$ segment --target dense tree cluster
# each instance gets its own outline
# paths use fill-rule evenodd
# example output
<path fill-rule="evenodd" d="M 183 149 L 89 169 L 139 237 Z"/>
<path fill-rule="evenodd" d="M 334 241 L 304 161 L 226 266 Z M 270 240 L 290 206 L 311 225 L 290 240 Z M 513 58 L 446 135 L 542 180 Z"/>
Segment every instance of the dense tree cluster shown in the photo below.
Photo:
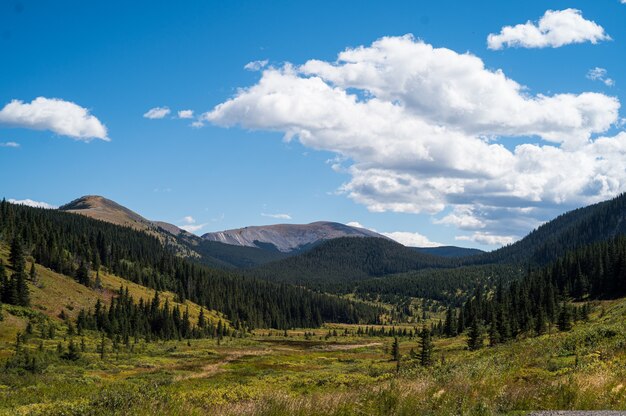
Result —
<path fill-rule="evenodd" d="M 30 294 L 27 282 L 28 276 L 25 271 L 26 261 L 21 240 L 18 235 L 12 239 L 9 260 L 14 273 L 8 278 L 7 272 L 0 260 L 0 298 L 1 302 L 20 306 L 30 306 Z M 31 268 L 31 275 L 35 273 L 33 268 Z"/>
<path fill-rule="evenodd" d="M 408 297 L 430 299 L 459 306 L 472 296 L 475 287 L 479 285 L 494 286 L 497 282 L 514 280 L 524 276 L 525 270 L 519 266 L 500 264 L 482 265 L 460 267 L 451 269 L 429 269 L 414 271 L 377 278 L 372 278 L 358 282 L 354 290 L 359 297 L 369 300 L 380 300 L 388 303 L 397 304 Z"/>
<path fill-rule="evenodd" d="M 98 300 L 93 310 L 81 310 L 76 321 L 76 327 L 79 334 L 85 329 L 103 331 L 111 338 L 117 338 L 125 343 L 129 343 L 129 339 L 141 337 L 149 340 L 156 339 L 167 340 L 189 338 L 214 337 L 222 337 L 232 335 L 229 327 L 220 320 L 216 323 L 207 320 L 202 310 L 197 322 L 191 322 L 188 309 L 182 311 L 178 305 L 171 307 L 168 300 L 161 302 L 158 291 L 150 302 L 144 302 L 142 298 L 137 303 L 129 294 L 128 289 L 120 288 L 116 296 L 111 299 L 111 303 L 108 308 Z"/>
<path fill-rule="evenodd" d="M 464 260 L 466 264 L 512 263 L 545 265 L 552 262 L 573 250 L 592 244 L 608 240 L 617 235 L 626 234 L 626 222 L 622 220 L 626 211 L 626 194 L 622 194 L 613 199 L 571 211 L 561 215 L 537 228 L 520 241 L 492 252 L 470 257 Z"/>
<path fill-rule="evenodd" d="M 248 328 L 269 327 L 281 328 L 298 327 L 316 327 L 327 321 L 350 323 L 377 323 L 381 311 L 377 308 L 360 302 L 355 302 L 293 286 L 242 277 L 232 273 L 213 269 L 175 255 L 154 236 L 128 228 L 65 212 L 20 206 L 1 201 L 0 206 L 0 240 L 11 241 L 15 235 L 37 262 L 60 273 L 72 276 L 84 284 L 93 285 L 89 269 L 97 271 L 102 267 L 128 280 L 159 290 L 171 290 L 179 296 L 180 300 L 189 299 L 207 308 L 223 312 L 231 322 L 243 322 Z"/>
<path fill-rule="evenodd" d="M 530 271 L 525 278 L 505 284 L 500 284 L 492 291 L 479 287 L 472 298 L 468 300 L 458 312 L 452 306 L 447 310 L 444 326 L 444 333 L 449 336 L 455 336 L 469 328 L 468 337 L 468 348 L 473 349 L 481 348 L 484 335 L 488 335 L 490 345 L 505 342 L 521 334 L 543 334 L 552 326 L 562 331 L 571 329 L 573 321 L 588 319 L 590 307 L 588 302 L 575 307 L 570 301 L 581 301 L 622 297 L 626 295 L 626 237 L 620 236 L 610 240 L 586 246 L 576 251 L 568 253 L 551 264 L 535 271 Z"/>
<path fill-rule="evenodd" d="M 323 291 L 337 293 L 348 293 L 353 290 L 355 283 L 369 278 L 431 267 L 453 267 L 459 263 L 457 259 L 440 257 L 422 253 L 392 241 L 380 238 L 364 238 L 345 237 L 329 240 L 302 254 L 260 266 L 247 272 L 250 275 L 275 281 L 299 284 Z"/>

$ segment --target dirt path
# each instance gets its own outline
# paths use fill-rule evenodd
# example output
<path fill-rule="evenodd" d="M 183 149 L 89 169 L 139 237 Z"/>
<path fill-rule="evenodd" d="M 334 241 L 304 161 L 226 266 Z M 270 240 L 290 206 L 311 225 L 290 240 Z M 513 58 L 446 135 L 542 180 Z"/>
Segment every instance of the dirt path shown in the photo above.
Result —
<path fill-rule="evenodd" d="M 360 344 L 336 344 L 324 346 L 318 349 L 325 351 L 340 351 L 349 350 L 368 347 L 378 346 L 384 344 L 381 342 L 372 342 L 374 343 Z"/>
<path fill-rule="evenodd" d="M 202 367 L 200 371 L 190 374 L 180 375 L 176 377 L 176 381 L 199 378 L 204 378 L 209 377 L 225 370 L 222 368 L 227 364 L 238 360 L 245 357 L 266 355 L 270 353 L 270 350 L 240 350 L 230 352 L 219 362 L 208 364 Z"/>

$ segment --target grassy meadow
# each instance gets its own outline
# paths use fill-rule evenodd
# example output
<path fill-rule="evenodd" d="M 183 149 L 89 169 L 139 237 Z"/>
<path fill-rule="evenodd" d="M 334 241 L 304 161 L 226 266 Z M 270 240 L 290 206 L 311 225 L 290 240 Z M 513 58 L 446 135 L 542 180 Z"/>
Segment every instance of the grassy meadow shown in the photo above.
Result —
<path fill-rule="evenodd" d="M 60 312 L 72 318 L 82 308 L 92 307 L 98 297 L 107 301 L 123 283 L 135 297 L 151 298 L 155 292 L 102 272 L 103 290 L 94 291 L 78 284 L 72 279 L 39 266 L 39 284 L 31 286 L 32 308 L 4 305 L 0 325 L 0 415 L 133 415 L 140 414 L 205 415 L 467 415 L 523 414 L 536 409 L 626 409 L 626 301 L 596 302 L 590 322 L 576 324 L 570 332 L 559 332 L 552 328 L 549 334 L 471 352 L 466 349 L 466 336 L 435 339 L 434 365 L 424 368 L 411 352 L 419 351 L 418 338 L 400 337 L 401 360 L 399 364 L 391 359 L 392 337 L 357 335 L 358 326 L 327 324 L 324 328 L 283 331 L 261 330 L 235 338 L 150 342 L 138 338 L 125 344 L 106 339 L 103 354 L 100 333 L 85 331 L 82 335 L 70 334 Z M 63 358 L 71 341 L 78 348 L 80 357 Z M 197 320 L 198 305 L 189 304 L 192 320 Z M 211 319 L 220 319 L 218 314 L 210 313 Z M 16 343 L 18 332 L 25 335 Z"/>

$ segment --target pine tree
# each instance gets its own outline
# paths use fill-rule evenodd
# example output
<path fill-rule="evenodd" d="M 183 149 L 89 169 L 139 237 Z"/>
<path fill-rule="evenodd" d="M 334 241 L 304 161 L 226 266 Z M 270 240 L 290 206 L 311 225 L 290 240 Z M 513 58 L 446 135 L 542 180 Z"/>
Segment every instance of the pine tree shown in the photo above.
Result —
<path fill-rule="evenodd" d="M 572 326 L 572 316 L 570 308 L 567 304 L 563 303 L 558 319 L 557 324 L 559 331 L 567 331 L 571 330 Z"/>
<path fill-rule="evenodd" d="M 95 289 L 102 289 L 102 281 L 99 273 L 99 269 L 97 269 L 96 274 L 95 283 L 94 285 Z"/>
<path fill-rule="evenodd" d="M 420 362 L 422 366 L 430 366 L 432 363 L 432 355 L 433 347 L 430 330 L 424 325 L 419 335 L 420 339 Z"/>
<path fill-rule="evenodd" d="M 458 327 L 457 326 L 456 317 L 456 313 L 453 307 L 449 307 L 447 311 L 446 316 L 444 327 L 445 336 L 452 337 L 456 336 Z"/>
<path fill-rule="evenodd" d="M 25 267 L 26 263 L 21 239 L 16 235 L 12 241 L 10 251 L 10 255 L 9 260 L 13 269 L 15 273 L 20 273 L 24 272 Z"/>
<path fill-rule="evenodd" d="M 478 318 L 473 318 L 468 334 L 468 341 L 467 339 L 468 348 L 472 351 L 478 350 L 478 349 L 482 348 L 483 344 L 483 330 L 482 326 L 478 320 Z"/>
<path fill-rule="evenodd" d="M 393 341 L 391 353 L 392 357 L 393 360 L 397 362 L 400 360 L 400 349 L 399 342 L 397 337 L 394 337 L 394 341 Z"/>
<path fill-rule="evenodd" d="M 84 285 L 88 287 L 90 286 L 89 270 L 88 270 L 86 262 L 85 262 L 81 260 L 81 261 L 78 268 L 76 272 L 76 279 L 79 283 Z"/>
<path fill-rule="evenodd" d="M 31 266 L 29 273 L 29 277 L 31 281 L 31 282 L 36 283 L 37 281 L 37 274 L 36 267 L 34 261 L 33 263 L 32 261 Z"/>
<path fill-rule="evenodd" d="M 74 342 L 71 338 L 68 347 L 68 351 L 64 354 L 62 356 L 63 359 L 74 361 L 80 359 L 81 355 L 79 348 Z"/>
<path fill-rule="evenodd" d="M 19 273 L 15 273 L 12 278 L 12 280 L 15 280 L 15 290 L 17 297 L 15 304 L 21 306 L 27 307 L 30 306 L 30 291 L 27 284 L 26 280 L 26 276 L 24 272 Z"/>

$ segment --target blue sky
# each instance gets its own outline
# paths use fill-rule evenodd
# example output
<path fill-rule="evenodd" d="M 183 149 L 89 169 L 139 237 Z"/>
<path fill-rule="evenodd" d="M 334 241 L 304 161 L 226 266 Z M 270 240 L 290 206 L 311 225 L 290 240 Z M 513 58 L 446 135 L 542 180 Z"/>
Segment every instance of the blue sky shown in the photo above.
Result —
<path fill-rule="evenodd" d="M 41 201 L 58 206 L 86 193 L 105 195 L 149 218 L 198 227 L 198 233 L 252 225 L 283 222 L 304 223 L 320 220 L 352 222 L 387 233 L 406 241 L 492 248 L 520 237 L 540 223 L 572 208 L 610 197 L 626 190 L 622 103 L 626 70 L 626 30 L 623 24 L 626 8 L 619 0 L 573 1 L 481 2 L 480 6 L 466 2 L 364 1 L 323 2 L 152 2 L 6 1 L 0 2 L 0 127 L 0 197 Z M 503 27 L 529 23 L 538 27 L 547 10 L 562 12 L 569 9 L 581 11 L 554 15 L 554 32 L 523 38 L 524 28 L 501 32 Z M 337 54 L 361 46 L 365 49 L 349 63 L 369 70 L 357 76 Z M 157 120 L 143 117 L 150 109 L 168 107 L 170 114 Z M 177 111 L 193 110 L 193 118 L 179 119 Z M 243 69 L 248 63 L 257 61 L 257 70 Z M 573 21 L 579 30 L 573 35 L 567 25 Z M 38 105 L 55 114 L 43 117 Z M 488 47 L 488 34 L 500 37 Z M 506 80 L 491 92 L 495 79 Z M 403 86 L 394 83 L 408 73 Z"/>

